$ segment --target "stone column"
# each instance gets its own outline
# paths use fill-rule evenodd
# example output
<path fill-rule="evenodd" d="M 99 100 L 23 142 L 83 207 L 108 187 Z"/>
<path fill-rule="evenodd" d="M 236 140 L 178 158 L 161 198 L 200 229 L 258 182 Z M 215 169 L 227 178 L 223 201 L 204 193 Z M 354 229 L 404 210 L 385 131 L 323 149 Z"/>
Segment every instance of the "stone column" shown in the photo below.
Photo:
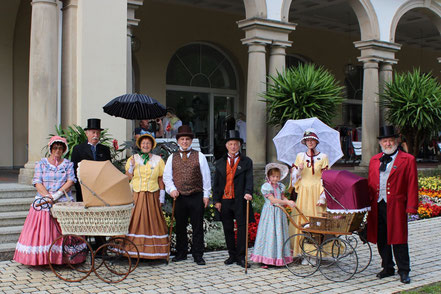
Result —
<path fill-rule="evenodd" d="M 62 61 L 61 84 L 61 121 L 63 128 L 73 124 L 81 124 L 77 120 L 77 20 L 78 0 L 63 0 L 63 6 L 62 10 L 63 14 L 62 35 Z"/>
<path fill-rule="evenodd" d="M 140 0 L 128 0 L 127 11 L 127 71 L 126 78 L 127 84 L 126 89 L 127 87 L 127 93 L 134 93 L 133 84 L 134 79 L 133 74 L 133 64 L 132 49 L 133 33 L 133 29 L 138 26 L 140 20 L 135 18 L 135 10 L 144 3 Z M 134 127 L 134 120 L 126 120 L 126 133 L 127 135 L 126 140 L 128 141 L 132 140 L 132 134 Z"/>
<path fill-rule="evenodd" d="M 394 58 L 395 52 L 402 48 L 400 44 L 386 42 L 375 40 L 370 40 L 366 41 L 360 41 L 354 42 L 355 47 L 361 51 L 361 56 L 357 59 L 364 63 L 363 95 L 362 108 L 362 159 L 360 165 L 363 168 L 367 167 L 372 156 L 376 154 L 379 150 L 378 139 L 377 140 L 380 124 L 380 118 L 379 95 L 380 90 L 379 77 L 379 64 L 382 62 L 391 64 L 398 62 Z M 382 75 L 382 82 L 383 84 L 388 75 L 392 75 L 386 66 Z"/>
<path fill-rule="evenodd" d="M 385 61 L 380 63 L 379 82 L 379 91 L 380 97 L 384 92 L 386 84 L 387 83 L 391 82 L 393 77 L 392 64 L 393 64 L 397 63 L 394 61 Z M 386 109 L 380 108 L 380 126 L 383 125 L 387 124 L 386 121 L 385 117 Z"/>
<path fill-rule="evenodd" d="M 275 76 L 279 73 L 283 72 L 285 68 L 286 54 L 285 50 L 287 45 L 282 45 L 275 43 L 271 46 L 270 50 L 268 76 Z M 276 127 L 267 125 L 267 159 L 268 162 L 273 162 L 277 161 L 277 155 L 276 151 L 275 146 L 272 139 L 276 136 L 281 127 Z M 271 80 L 269 78 L 268 83 L 271 83 Z"/>
<path fill-rule="evenodd" d="M 39 160 L 44 155 L 42 148 L 47 145 L 47 138 L 49 133 L 54 133 L 57 120 L 57 105 L 58 69 L 57 65 L 58 53 L 58 9 L 56 0 L 33 0 L 31 4 L 32 6 L 30 48 L 29 75 L 29 119 L 28 148 L 28 161 L 25 166 L 25 168 L 20 170 L 19 183 L 30 184 L 32 179 L 35 161 Z"/>
<path fill-rule="evenodd" d="M 254 162 L 255 170 L 263 168 L 266 163 L 267 157 L 267 151 L 266 144 L 269 139 L 266 133 L 267 128 L 266 119 L 266 103 L 259 100 L 263 99 L 259 96 L 266 90 L 266 45 L 274 44 L 276 49 L 271 53 L 270 62 L 270 72 L 275 72 L 277 68 L 280 70 L 285 65 L 284 55 L 285 47 L 291 44 L 288 40 L 288 33 L 295 29 L 295 24 L 259 18 L 250 18 L 238 22 L 238 26 L 245 31 L 246 37 L 242 39 L 242 43 L 249 46 L 249 57 L 248 62 L 246 111 L 247 119 L 247 156 L 251 157 Z"/>
<path fill-rule="evenodd" d="M 246 127 L 247 135 L 247 148 L 246 153 L 253 161 L 256 168 L 259 168 L 264 166 L 266 162 L 266 118 L 266 103 L 259 100 L 261 100 L 260 94 L 266 90 L 266 52 L 265 43 L 255 40 L 243 43 L 249 46 L 248 55 L 248 68 L 247 83 L 246 106 L 247 123 Z"/>
<path fill-rule="evenodd" d="M 378 142 L 377 138 L 379 130 L 379 99 L 378 93 L 379 89 L 378 60 L 372 59 L 367 59 L 365 60 L 361 60 L 364 64 L 363 68 L 364 70 L 363 86 L 362 117 L 362 159 L 361 166 L 368 166 L 369 164 L 370 158 L 378 152 Z"/>

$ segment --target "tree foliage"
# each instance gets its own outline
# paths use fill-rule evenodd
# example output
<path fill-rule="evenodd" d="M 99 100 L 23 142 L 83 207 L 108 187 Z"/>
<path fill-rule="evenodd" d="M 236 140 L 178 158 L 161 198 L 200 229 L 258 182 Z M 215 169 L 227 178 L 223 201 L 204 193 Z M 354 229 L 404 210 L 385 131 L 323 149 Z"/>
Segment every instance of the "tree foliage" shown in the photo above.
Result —
<path fill-rule="evenodd" d="M 312 64 L 302 64 L 297 67 L 287 69 L 281 73 L 277 73 L 276 76 L 270 76 L 270 81 L 268 84 L 267 91 L 261 95 L 267 103 L 268 111 L 268 118 L 267 122 L 271 125 L 277 126 L 284 125 L 287 120 L 292 119 L 301 119 L 313 117 L 317 117 L 325 123 L 329 125 L 335 115 L 337 107 L 343 100 L 342 93 L 342 87 L 338 83 L 332 74 L 322 67 L 318 67 Z"/>
<path fill-rule="evenodd" d="M 401 133 L 406 139 L 410 153 L 416 157 L 421 146 L 426 139 L 430 139 L 430 134 L 441 129 L 441 86 L 437 80 L 428 73 L 421 73 L 419 69 L 414 69 L 413 72 L 399 73 L 395 73 L 393 81 L 387 83 L 383 95 L 381 96 L 380 105 L 385 108 L 385 117 L 387 121 L 400 129 Z"/>

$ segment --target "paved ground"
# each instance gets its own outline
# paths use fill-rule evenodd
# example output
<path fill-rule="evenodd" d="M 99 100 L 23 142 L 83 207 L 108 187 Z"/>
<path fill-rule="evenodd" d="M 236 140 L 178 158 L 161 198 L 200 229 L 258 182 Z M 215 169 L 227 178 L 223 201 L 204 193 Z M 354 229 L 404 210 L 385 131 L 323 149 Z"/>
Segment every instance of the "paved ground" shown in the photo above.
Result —
<path fill-rule="evenodd" d="M 301 278 L 294 276 L 285 268 L 278 268 L 262 269 L 254 264 L 246 276 L 241 268 L 235 265 L 225 266 L 222 261 L 226 258 L 226 251 L 206 253 L 205 258 L 207 262 L 207 266 L 197 266 L 191 259 L 181 262 L 168 264 L 153 262 L 142 262 L 139 266 L 127 279 L 120 283 L 111 285 L 104 283 L 93 274 L 81 282 L 77 283 L 67 283 L 59 279 L 46 267 L 29 267 L 10 261 L 0 262 L 0 293 L 100 293 L 237 293 L 376 293 L 393 293 L 435 282 L 441 281 L 441 243 L 438 239 L 441 235 L 441 218 L 430 219 L 410 223 L 410 250 L 412 270 L 411 274 L 412 282 L 408 285 L 400 284 L 398 275 L 381 280 L 377 279 L 375 275 L 380 269 L 378 255 L 374 246 L 372 264 L 363 272 L 344 282 L 338 283 L 327 280 L 318 272 L 307 278 Z M 361 250 L 360 255 L 362 259 L 366 251 Z"/>

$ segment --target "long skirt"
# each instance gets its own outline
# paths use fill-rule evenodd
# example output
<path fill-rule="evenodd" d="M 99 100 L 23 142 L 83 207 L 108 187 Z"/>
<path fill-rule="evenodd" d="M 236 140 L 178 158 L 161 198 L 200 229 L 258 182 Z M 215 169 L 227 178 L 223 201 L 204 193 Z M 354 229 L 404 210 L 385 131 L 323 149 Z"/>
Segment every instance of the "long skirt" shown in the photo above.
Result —
<path fill-rule="evenodd" d="M 18 241 L 13 259 L 18 262 L 26 265 L 30 265 L 34 266 L 39 265 L 47 265 L 48 261 L 49 249 L 54 240 L 61 235 L 61 229 L 56 219 L 52 218 L 48 210 L 37 211 L 31 206 Z M 51 262 L 53 264 L 63 264 L 62 247 L 62 239 L 60 238 L 57 243 L 52 247 Z"/>
<path fill-rule="evenodd" d="M 291 254 L 289 246 L 283 247 L 285 240 L 288 239 L 288 223 L 286 217 L 283 213 L 282 210 L 270 204 L 270 202 L 266 201 L 263 207 L 255 241 L 253 253 L 250 257 L 252 261 L 270 265 L 283 266 L 292 262 L 293 258 Z"/>
<path fill-rule="evenodd" d="M 164 216 L 162 212 L 159 200 L 159 191 L 153 192 L 148 192 L 142 191 L 133 193 L 135 206 L 133 210 L 127 238 L 131 240 L 137 247 L 140 258 L 149 259 L 166 259 L 169 254 L 169 242 L 168 238 L 167 227 Z M 131 253 L 132 250 L 127 250 Z"/>

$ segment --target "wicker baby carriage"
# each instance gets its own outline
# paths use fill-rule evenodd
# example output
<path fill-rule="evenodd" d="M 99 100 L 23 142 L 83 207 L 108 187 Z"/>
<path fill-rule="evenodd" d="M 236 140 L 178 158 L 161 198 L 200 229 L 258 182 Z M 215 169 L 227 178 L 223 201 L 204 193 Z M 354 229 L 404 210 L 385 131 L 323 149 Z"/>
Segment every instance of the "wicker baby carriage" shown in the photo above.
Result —
<path fill-rule="evenodd" d="M 125 236 L 128 232 L 133 205 L 128 178 L 120 172 L 109 162 L 82 161 L 78 169 L 78 173 L 83 192 L 84 202 L 67 202 L 54 204 L 51 208 L 52 217 L 57 218 L 63 234 L 53 242 L 49 250 L 48 260 L 51 269 L 61 279 L 71 282 L 78 282 L 89 276 L 92 271 L 102 280 L 109 283 L 116 283 L 125 279 L 136 267 L 139 261 L 139 253 L 137 247 L 129 240 Z M 92 236 L 96 238 L 103 236 L 112 237 L 94 251 L 84 236 Z M 63 265 L 56 265 L 52 262 L 61 250 Z"/>
<path fill-rule="evenodd" d="M 289 214 L 284 208 L 279 206 L 285 213 L 290 221 L 301 233 L 290 236 L 282 246 L 290 248 L 282 252 L 293 252 L 294 243 L 300 245 L 300 254 L 294 258 L 294 262 L 285 265 L 294 275 L 304 277 L 311 275 L 319 270 L 327 279 L 338 282 L 347 280 L 367 268 L 371 261 L 372 251 L 368 242 L 361 235 L 359 240 L 352 233 L 359 234 L 366 212 L 370 210 L 367 180 L 347 171 L 335 171 L 331 170 L 323 172 L 322 176 L 327 202 L 327 212 L 322 216 L 305 216 L 299 208 L 295 207 L 293 213 Z"/>

